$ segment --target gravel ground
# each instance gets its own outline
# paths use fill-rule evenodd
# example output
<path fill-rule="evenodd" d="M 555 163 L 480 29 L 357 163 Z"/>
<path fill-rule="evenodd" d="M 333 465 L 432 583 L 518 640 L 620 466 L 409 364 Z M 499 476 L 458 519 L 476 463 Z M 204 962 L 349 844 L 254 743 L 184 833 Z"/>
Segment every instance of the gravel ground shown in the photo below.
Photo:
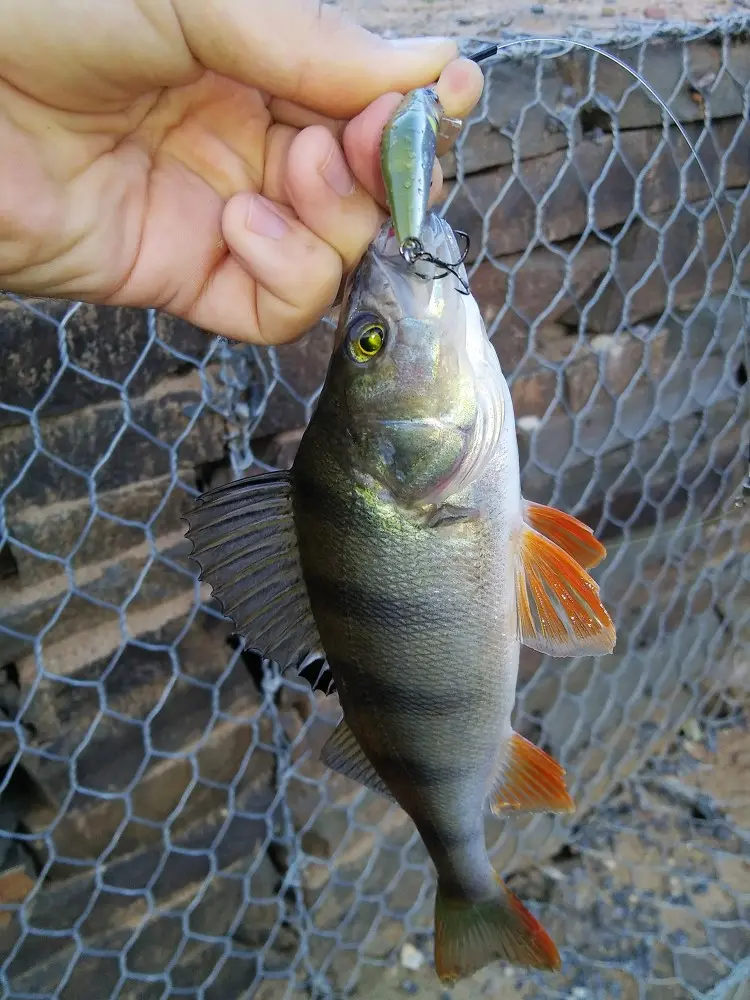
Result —
<path fill-rule="evenodd" d="M 508 882 L 530 904 L 557 942 L 564 960 L 563 973 L 551 977 L 532 976 L 498 964 L 447 991 L 437 980 L 431 962 L 431 941 L 415 942 L 387 971 L 366 970 L 358 995 L 373 1000 L 401 1000 L 409 996 L 430 1000 L 685 1000 L 717 988 L 750 954 L 750 765 L 750 698 L 746 697 L 738 725 L 716 731 L 691 719 L 667 759 L 624 789 L 597 817 L 584 825 L 572 847 L 542 869 L 521 873 Z"/>
<path fill-rule="evenodd" d="M 557 0 L 551 3 L 501 3 L 496 0 L 460 0 L 340 0 L 339 4 L 366 26 L 381 33 L 396 35 L 447 34 L 454 36 L 494 35 L 499 31 L 550 34 L 565 33 L 579 29 L 610 32 L 617 24 L 638 22 L 652 26 L 661 21 L 686 22 L 702 25 L 731 14 L 748 13 L 749 0 L 738 3 L 731 0 L 716 0 L 706 3 L 701 0 L 652 0 L 651 4 L 630 0 Z"/>

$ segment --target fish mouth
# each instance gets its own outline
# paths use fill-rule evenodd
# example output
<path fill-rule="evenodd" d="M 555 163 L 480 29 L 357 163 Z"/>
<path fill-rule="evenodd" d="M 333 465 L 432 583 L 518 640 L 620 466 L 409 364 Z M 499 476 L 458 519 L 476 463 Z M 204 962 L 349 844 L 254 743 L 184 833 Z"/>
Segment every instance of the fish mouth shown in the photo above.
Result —
<path fill-rule="evenodd" d="M 373 255 L 381 258 L 413 278 L 417 277 L 425 281 L 431 282 L 444 272 L 444 266 L 439 262 L 444 262 L 452 268 L 459 280 L 466 281 L 465 267 L 461 261 L 461 253 L 454 231 L 448 222 L 434 212 L 427 212 L 419 242 L 422 250 L 434 260 L 420 260 L 418 266 L 407 261 L 402 253 L 395 229 L 391 220 L 386 221 L 371 244 L 370 249 Z"/>

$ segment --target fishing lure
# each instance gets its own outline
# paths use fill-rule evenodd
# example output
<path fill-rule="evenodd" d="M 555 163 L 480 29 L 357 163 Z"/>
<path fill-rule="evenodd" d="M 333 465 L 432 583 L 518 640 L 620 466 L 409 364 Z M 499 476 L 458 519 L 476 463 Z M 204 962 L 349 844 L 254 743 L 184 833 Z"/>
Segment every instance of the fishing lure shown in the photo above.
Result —
<path fill-rule="evenodd" d="M 421 260 L 443 268 L 445 275 L 449 273 L 458 279 L 463 294 L 468 294 L 468 288 L 457 271 L 469 252 L 469 236 L 459 230 L 455 233 L 465 244 L 460 260 L 453 262 L 436 260 L 424 247 L 422 238 L 435 159 L 447 152 L 463 126 L 463 120 L 446 115 L 434 87 L 422 87 L 409 92 L 392 114 L 383 131 L 381 142 L 381 165 L 393 225 L 401 254 L 407 264 L 412 265 Z M 468 58 L 477 63 L 496 53 L 499 46 L 491 43 Z"/>

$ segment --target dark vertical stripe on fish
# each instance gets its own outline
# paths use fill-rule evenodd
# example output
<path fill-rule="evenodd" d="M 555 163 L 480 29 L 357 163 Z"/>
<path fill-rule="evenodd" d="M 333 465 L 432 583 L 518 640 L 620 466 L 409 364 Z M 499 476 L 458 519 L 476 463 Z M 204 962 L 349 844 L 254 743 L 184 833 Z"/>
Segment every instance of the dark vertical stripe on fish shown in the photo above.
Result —
<path fill-rule="evenodd" d="M 408 756 L 403 752 L 396 754 L 368 747 L 368 755 L 374 768 L 389 785 L 403 784 L 405 778 L 409 778 L 407 783 L 425 788 L 433 788 L 462 782 L 474 771 L 470 763 L 437 763 L 426 757 L 418 757 Z"/>
<path fill-rule="evenodd" d="M 476 698 L 475 693 L 451 681 L 447 674 L 450 685 L 440 690 L 428 690 L 423 687 L 415 687 L 406 670 L 401 677 L 389 676 L 381 672 L 367 671 L 366 676 L 368 698 L 380 706 L 386 706 L 390 709 L 412 712 L 416 717 L 445 718 L 453 718 L 459 715 L 470 715 L 476 708 Z M 356 678 L 361 676 L 364 670 L 356 664 L 334 660 L 333 665 L 336 673 L 342 677 Z"/>

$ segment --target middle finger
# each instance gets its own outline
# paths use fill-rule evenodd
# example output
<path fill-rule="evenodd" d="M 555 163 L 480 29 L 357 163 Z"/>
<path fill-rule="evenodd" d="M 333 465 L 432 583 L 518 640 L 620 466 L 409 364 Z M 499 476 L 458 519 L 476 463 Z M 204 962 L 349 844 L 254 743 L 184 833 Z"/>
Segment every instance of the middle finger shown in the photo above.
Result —
<path fill-rule="evenodd" d="M 327 129 L 319 126 L 312 126 L 301 131 L 293 141 L 288 152 L 286 170 L 286 191 L 291 205 L 301 222 L 317 236 L 335 249 L 340 254 L 345 274 L 354 267 L 377 232 L 386 215 L 368 192 L 353 177 L 340 146 Z"/>

